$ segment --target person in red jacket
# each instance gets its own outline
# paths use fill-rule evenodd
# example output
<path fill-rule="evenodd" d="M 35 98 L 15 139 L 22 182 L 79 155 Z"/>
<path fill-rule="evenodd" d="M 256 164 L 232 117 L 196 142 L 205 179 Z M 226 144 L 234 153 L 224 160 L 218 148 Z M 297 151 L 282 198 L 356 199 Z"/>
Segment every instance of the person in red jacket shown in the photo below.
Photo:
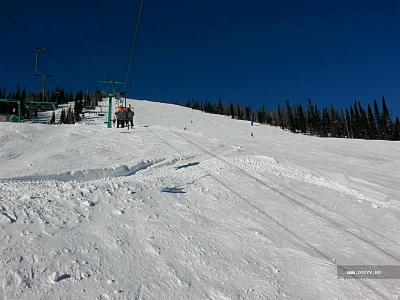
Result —
<path fill-rule="evenodd" d="M 122 129 L 125 125 L 125 110 L 122 105 L 120 106 L 119 106 L 115 114 L 117 119 L 117 128 L 119 128 L 121 124 Z"/>

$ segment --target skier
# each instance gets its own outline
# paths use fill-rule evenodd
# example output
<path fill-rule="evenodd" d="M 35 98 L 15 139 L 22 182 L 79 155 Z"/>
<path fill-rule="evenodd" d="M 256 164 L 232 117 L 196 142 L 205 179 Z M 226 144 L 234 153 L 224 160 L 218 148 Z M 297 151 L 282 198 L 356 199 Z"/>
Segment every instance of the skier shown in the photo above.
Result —
<path fill-rule="evenodd" d="M 117 119 L 117 128 L 121 127 L 120 126 L 120 124 L 122 128 L 124 128 L 125 122 L 125 110 L 122 105 L 120 105 L 115 114 Z"/>
<path fill-rule="evenodd" d="M 132 107 L 131 108 L 131 104 L 129 104 L 129 105 L 126 111 L 127 111 L 127 118 L 126 123 L 127 121 L 127 126 L 128 126 L 129 122 L 131 127 L 135 126 L 133 124 L 134 111 Z"/>

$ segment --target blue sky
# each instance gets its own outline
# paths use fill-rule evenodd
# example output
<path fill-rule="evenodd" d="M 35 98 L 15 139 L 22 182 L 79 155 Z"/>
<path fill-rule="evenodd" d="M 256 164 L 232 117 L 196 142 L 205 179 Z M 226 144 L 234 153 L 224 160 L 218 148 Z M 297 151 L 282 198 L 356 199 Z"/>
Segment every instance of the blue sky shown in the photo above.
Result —
<path fill-rule="evenodd" d="M 379 98 L 384 94 L 393 113 L 398 114 L 400 110 L 400 1 L 318 1 L 198 0 L 144 0 L 144 7 L 133 71 L 130 77 L 132 85 L 128 96 L 173 102 L 193 98 L 214 100 L 221 96 L 223 100 L 252 105 L 264 104 L 268 108 L 274 108 L 288 99 L 293 103 L 305 103 L 308 97 L 320 105 L 345 105 L 356 99 L 364 103 L 371 102 L 374 96 Z M 82 75 L 77 76 L 44 52 L 42 59 L 43 69 L 52 75 L 48 80 L 50 88 L 61 85 L 70 90 L 87 89 L 83 77 L 92 84 L 91 89 L 97 88 L 95 81 L 101 78 L 86 49 L 82 44 L 63 0 L 9 1 L 1 0 L 0 7 L 40 39 L 41 46 L 30 40 L 6 18 L 0 15 L 2 46 L 0 50 L 0 87 L 13 88 L 18 84 L 30 90 L 39 90 L 39 80 L 34 75 L 34 51 L 37 46 L 46 47 Z M 130 39 L 134 28 L 139 1 L 68 0 L 79 25 L 107 79 L 124 81 L 128 62 Z"/>

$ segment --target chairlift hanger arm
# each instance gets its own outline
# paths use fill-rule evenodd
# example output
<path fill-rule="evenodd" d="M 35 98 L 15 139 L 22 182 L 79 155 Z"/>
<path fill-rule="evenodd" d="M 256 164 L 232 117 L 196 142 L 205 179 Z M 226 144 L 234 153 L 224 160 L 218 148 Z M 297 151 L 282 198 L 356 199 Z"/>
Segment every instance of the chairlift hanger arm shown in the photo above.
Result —
<path fill-rule="evenodd" d="M 124 82 L 114 81 L 107 81 L 99 80 L 97 81 L 98 83 L 107 84 L 119 85 L 123 85 L 125 84 Z"/>
<path fill-rule="evenodd" d="M 43 76 L 48 77 L 51 75 L 45 74 L 41 74 L 43 73 L 39 72 L 39 54 L 44 51 L 46 50 L 46 49 L 42 47 L 43 48 L 36 48 L 35 59 L 35 70 L 36 76 Z"/>

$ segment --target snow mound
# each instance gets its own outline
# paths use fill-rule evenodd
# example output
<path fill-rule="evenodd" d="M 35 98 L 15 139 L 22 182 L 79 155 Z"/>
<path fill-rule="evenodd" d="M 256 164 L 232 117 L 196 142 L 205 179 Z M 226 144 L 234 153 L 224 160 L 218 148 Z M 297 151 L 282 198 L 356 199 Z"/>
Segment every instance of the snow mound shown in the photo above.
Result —
<path fill-rule="evenodd" d="M 147 168 L 164 160 L 165 159 L 155 159 L 151 160 L 143 160 L 131 166 L 125 165 L 121 165 L 113 167 L 70 171 L 63 173 L 51 175 L 35 176 L 30 176 L 18 177 L 9 179 L 9 180 L 24 181 L 47 181 L 51 180 L 64 181 L 88 181 L 118 177 L 129 176 L 133 175 L 139 171 Z"/>

